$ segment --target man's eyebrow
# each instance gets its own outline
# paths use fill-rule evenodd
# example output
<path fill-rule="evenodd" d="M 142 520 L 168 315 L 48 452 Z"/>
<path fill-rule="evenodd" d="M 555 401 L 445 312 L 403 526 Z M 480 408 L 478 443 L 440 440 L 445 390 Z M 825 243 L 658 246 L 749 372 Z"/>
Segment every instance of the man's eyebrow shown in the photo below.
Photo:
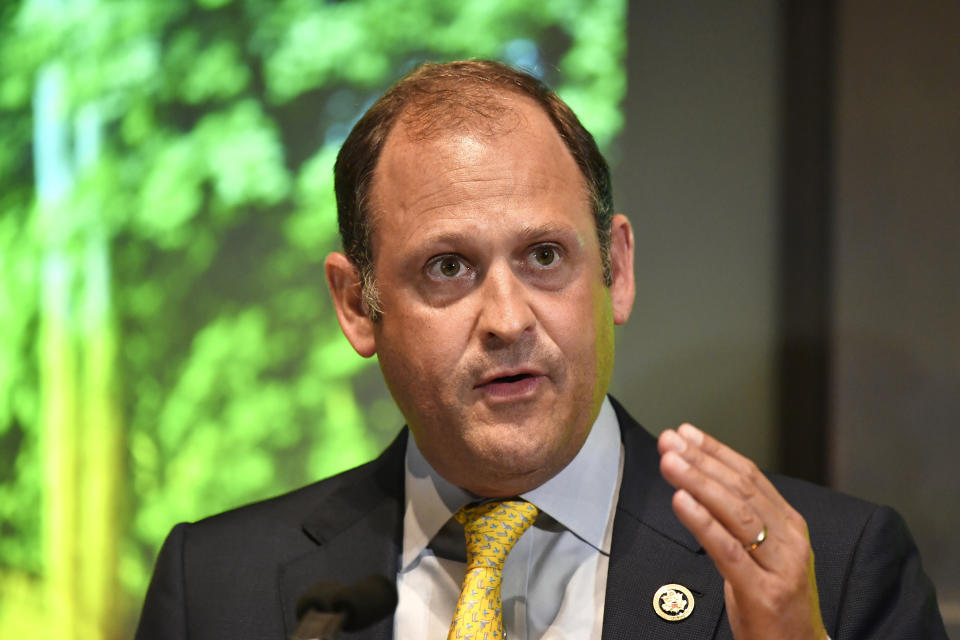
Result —
<path fill-rule="evenodd" d="M 418 238 L 418 244 L 423 245 L 431 245 L 446 244 L 457 245 L 476 236 L 476 234 L 468 231 L 442 231 L 434 233 L 428 233 Z"/>
<path fill-rule="evenodd" d="M 553 223 L 547 223 L 540 225 L 526 225 L 518 231 L 517 236 L 520 240 L 531 241 L 541 240 L 552 236 L 562 236 L 567 237 L 577 235 L 577 230 L 568 225 Z"/>

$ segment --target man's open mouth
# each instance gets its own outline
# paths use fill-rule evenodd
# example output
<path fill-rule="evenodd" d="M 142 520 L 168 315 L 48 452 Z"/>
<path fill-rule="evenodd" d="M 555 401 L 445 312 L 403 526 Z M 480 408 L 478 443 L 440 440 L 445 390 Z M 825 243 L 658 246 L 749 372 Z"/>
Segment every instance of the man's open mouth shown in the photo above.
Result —
<path fill-rule="evenodd" d="M 475 388 L 482 391 L 486 394 L 502 397 L 524 396 L 533 393 L 538 387 L 545 375 L 537 370 L 523 370 L 525 371 L 506 372 L 502 375 L 495 375 L 482 380 Z"/>
<path fill-rule="evenodd" d="M 489 382 L 496 383 L 510 383 L 519 381 L 526 378 L 532 377 L 532 374 L 528 373 L 521 373 L 519 374 L 506 376 L 495 378 Z"/>

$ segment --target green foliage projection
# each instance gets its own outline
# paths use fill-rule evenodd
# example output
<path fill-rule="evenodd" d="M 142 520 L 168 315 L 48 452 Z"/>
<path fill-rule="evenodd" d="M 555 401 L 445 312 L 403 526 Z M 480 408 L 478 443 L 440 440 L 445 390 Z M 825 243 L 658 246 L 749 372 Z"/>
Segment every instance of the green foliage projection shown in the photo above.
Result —
<path fill-rule="evenodd" d="M 337 244 L 331 168 L 338 148 L 354 120 L 386 87 L 420 61 L 486 56 L 533 68 L 572 105 L 603 147 L 622 127 L 618 105 L 624 93 L 624 0 L 387 1 L 323 2 L 312 0 L 32 0 L 0 6 L 0 637 L 68 635 L 89 638 L 128 637 L 160 542 L 173 525 L 284 491 L 367 460 L 396 432 L 401 420 L 384 398 L 366 398 L 367 417 L 357 398 L 365 395 L 367 366 L 342 338 L 325 291 L 322 260 Z"/>

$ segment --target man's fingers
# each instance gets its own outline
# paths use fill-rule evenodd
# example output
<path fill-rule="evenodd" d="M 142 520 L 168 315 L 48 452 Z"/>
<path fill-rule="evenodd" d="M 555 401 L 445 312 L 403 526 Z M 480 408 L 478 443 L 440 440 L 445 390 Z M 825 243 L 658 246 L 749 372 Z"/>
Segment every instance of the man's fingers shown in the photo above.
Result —
<path fill-rule="evenodd" d="M 759 584 L 766 569 L 758 563 L 746 561 L 746 552 L 741 543 L 713 514 L 684 489 L 680 489 L 674 495 L 672 503 L 673 509 L 678 518 L 691 532 L 704 548 L 726 580 L 735 584 Z"/>
<path fill-rule="evenodd" d="M 752 462 L 716 440 L 689 425 L 683 425 L 678 432 L 666 431 L 661 435 L 658 444 L 662 455 L 661 468 L 664 477 L 676 488 L 686 490 L 705 508 L 744 546 L 751 544 L 766 528 L 766 538 L 760 546 L 750 554 L 755 561 L 769 569 L 779 562 L 776 546 L 808 545 L 805 523 Z"/>
<path fill-rule="evenodd" d="M 671 450 L 683 456 L 688 463 L 728 489 L 732 495 L 751 504 L 766 526 L 788 526 L 805 536 L 805 527 L 798 515 L 753 462 L 691 425 L 684 424 L 676 432 L 668 430 L 661 434 L 658 444 L 662 455 Z M 695 490 L 690 492 L 710 509 L 714 503 L 706 499 Z"/>
<path fill-rule="evenodd" d="M 667 431 L 661 437 L 661 454 L 671 451 L 678 453 L 692 466 L 697 468 L 705 474 L 728 489 L 733 494 L 744 500 L 755 502 L 759 509 L 778 502 L 779 496 L 776 492 L 771 496 L 765 489 L 769 483 L 752 462 L 744 458 L 742 464 L 730 464 L 728 460 L 715 455 L 716 448 L 711 446 L 704 440 L 702 445 L 690 437 L 691 432 L 704 437 L 702 433 L 686 424 L 677 432 Z M 688 437 L 682 437 L 685 431 Z M 712 443 L 718 442 L 712 439 Z"/>
<path fill-rule="evenodd" d="M 770 499 L 775 502 L 782 499 L 776 489 L 751 460 L 709 435 L 689 423 L 684 423 L 677 429 L 676 433 L 689 443 L 693 445 L 702 452 L 749 481 L 749 486 L 737 487 L 741 489 L 759 489 Z"/>
<path fill-rule="evenodd" d="M 685 514 L 690 518 L 699 515 L 703 519 L 707 514 L 741 550 L 754 541 L 765 528 L 770 536 L 770 521 L 776 520 L 773 509 L 767 505 L 755 506 L 754 502 L 767 503 L 766 497 L 757 492 L 752 502 L 735 494 L 700 468 L 675 451 L 668 451 L 661 457 L 661 470 L 664 476 L 678 490 L 678 495 L 684 495 L 695 501 L 697 508 L 691 507 Z M 774 541 L 771 536 L 752 552 L 753 560 L 765 568 L 770 568 L 776 556 L 776 548 L 780 541 Z M 724 537 L 711 533 L 713 522 L 702 519 L 690 521 L 700 527 L 694 533 L 709 552 L 710 548 L 700 536 L 709 536 L 713 546 L 723 550 L 727 541 Z M 732 553 L 727 550 L 726 555 L 731 560 L 741 561 L 745 559 L 743 553 Z M 684 501 L 688 498 L 677 498 Z"/>
<path fill-rule="evenodd" d="M 718 463 L 708 458 L 694 448 L 688 447 L 680 451 L 674 450 L 666 451 L 661 460 L 661 467 L 665 478 L 678 489 L 684 489 L 713 514 L 739 539 L 745 544 L 754 539 L 759 531 L 767 524 L 763 518 L 773 518 L 773 510 L 759 490 L 738 490 L 731 487 L 734 482 L 728 476 L 734 473 L 726 469 L 717 469 Z"/>

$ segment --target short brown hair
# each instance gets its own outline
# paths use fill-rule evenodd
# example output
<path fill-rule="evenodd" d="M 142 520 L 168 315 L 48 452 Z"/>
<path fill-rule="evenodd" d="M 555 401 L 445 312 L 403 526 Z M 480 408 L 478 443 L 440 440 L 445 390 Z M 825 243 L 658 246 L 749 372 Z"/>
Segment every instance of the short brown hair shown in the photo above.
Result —
<path fill-rule="evenodd" d="M 417 122 L 424 128 L 435 129 L 439 116 L 442 126 L 454 126 L 476 116 L 486 119 L 494 118 L 498 112 L 492 106 L 506 92 L 531 98 L 543 109 L 553 123 L 584 177 L 591 202 L 601 251 L 604 282 L 609 286 L 611 279 L 609 251 L 613 204 L 609 169 L 592 136 L 583 126 L 572 110 L 551 90 L 537 78 L 497 62 L 482 60 L 472 60 L 433 64 L 423 64 L 401 79 L 367 110 L 353 128 L 339 152 L 334 170 L 339 229 L 344 251 L 358 269 L 365 302 L 372 319 L 379 320 L 380 312 L 373 267 L 372 232 L 370 193 L 374 172 L 387 136 L 402 117 L 414 109 Z"/>

